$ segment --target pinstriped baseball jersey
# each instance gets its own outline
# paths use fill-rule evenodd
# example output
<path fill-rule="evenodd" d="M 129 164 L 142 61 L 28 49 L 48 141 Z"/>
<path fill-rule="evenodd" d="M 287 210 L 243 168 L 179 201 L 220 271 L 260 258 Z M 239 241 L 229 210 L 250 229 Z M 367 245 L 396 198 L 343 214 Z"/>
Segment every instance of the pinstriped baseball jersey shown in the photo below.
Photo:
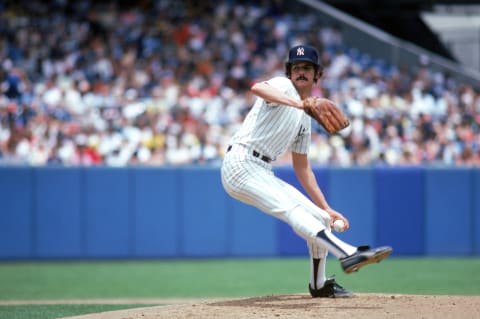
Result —
<path fill-rule="evenodd" d="M 231 143 L 233 144 L 237 143 L 247 146 L 252 149 L 256 150 L 274 160 L 288 150 L 298 153 L 306 154 L 310 145 L 311 133 L 311 119 L 304 111 L 295 108 L 272 104 L 259 97 L 258 97 L 253 107 L 247 116 L 240 130 L 233 137 Z M 265 82 L 290 96 L 300 100 L 298 93 L 290 80 L 284 77 L 275 77 Z"/>
<path fill-rule="evenodd" d="M 329 227 L 330 217 L 328 213 L 320 208 L 298 190 L 275 175 L 268 160 L 263 158 L 264 155 L 273 160 L 288 150 L 303 154 L 307 154 L 310 145 L 311 131 L 311 118 L 302 110 L 292 107 L 270 103 L 259 97 L 245 119 L 239 131 L 232 137 L 231 146 L 227 151 L 221 169 L 222 184 L 229 195 L 243 202 L 254 206 L 265 212 L 289 223 L 298 234 L 307 240 L 315 240 L 317 233 L 321 230 Z M 275 77 L 265 82 L 270 86 L 274 87 L 289 96 L 301 100 L 290 79 L 283 77 Z M 320 250 L 312 248 L 317 255 Z"/>
<path fill-rule="evenodd" d="M 337 297 L 350 297 L 352 293 L 338 285 L 332 279 L 326 280 L 326 258 L 328 250 L 342 261 L 342 268 L 346 263 L 342 260 L 352 260 L 352 256 L 363 263 L 364 259 L 356 258 L 357 248 L 340 240 L 330 232 L 330 221 L 336 213 L 319 208 L 329 204 L 323 204 L 322 193 L 314 184 L 315 178 L 306 156 L 292 156 L 292 162 L 297 177 L 308 193 L 319 201 L 319 206 L 298 189 L 275 175 L 271 162 L 288 150 L 296 153 L 307 154 L 310 145 L 311 133 L 311 118 L 302 110 L 291 106 L 277 105 L 266 101 L 260 97 L 277 93 L 264 85 L 259 85 L 253 92 L 258 93 L 258 97 L 239 130 L 233 137 L 227 149 L 221 168 L 221 181 L 226 192 L 232 197 L 246 204 L 254 206 L 262 211 L 287 223 L 301 237 L 307 241 L 312 262 L 309 290 L 312 297 Z M 311 93 L 314 67 L 307 67 L 309 62 L 319 67 L 316 48 L 300 45 L 290 49 L 288 63 L 299 63 L 294 66 L 287 64 L 287 70 L 299 81 L 310 81 L 298 86 L 306 95 Z M 301 100 L 292 81 L 284 77 L 275 77 L 265 82 L 292 98 Z M 302 72 L 306 75 L 302 80 L 299 76 Z"/>

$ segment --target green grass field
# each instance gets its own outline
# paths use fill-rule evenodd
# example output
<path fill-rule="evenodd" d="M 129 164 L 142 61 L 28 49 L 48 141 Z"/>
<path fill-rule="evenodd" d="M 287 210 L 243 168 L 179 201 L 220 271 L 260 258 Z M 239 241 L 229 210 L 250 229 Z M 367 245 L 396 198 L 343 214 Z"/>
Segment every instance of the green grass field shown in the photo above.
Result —
<path fill-rule="evenodd" d="M 105 299 L 116 298 L 183 298 L 234 297 L 307 293 L 309 266 L 307 258 L 290 258 L 286 259 L 218 259 L 179 260 L 63 262 L 0 262 L 0 301 L 27 300 Z M 480 295 L 480 258 L 398 258 L 392 257 L 380 263 L 366 267 L 351 275 L 343 274 L 337 260 L 329 259 L 327 266 L 328 274 L 336 274 L 338 283 L 358 293 L 367 292 L 412 294 L 461 295 Z M 133 305 L 0 305 L 0 318 L 17 319 L 43 319 L 94 312 L 134 307 Z"/>

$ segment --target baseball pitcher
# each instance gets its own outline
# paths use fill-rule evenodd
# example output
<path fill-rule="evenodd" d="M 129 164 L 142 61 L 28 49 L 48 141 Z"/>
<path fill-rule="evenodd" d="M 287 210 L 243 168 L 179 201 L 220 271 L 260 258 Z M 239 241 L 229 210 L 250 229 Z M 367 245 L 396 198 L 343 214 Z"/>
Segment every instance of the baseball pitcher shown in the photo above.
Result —
<path fill-rule="evenodd" d="M 346 231 L 349 227 L 349 220 L 330 206 L 317 183 L 308 158 L 311 136 L 311 119 L 318 121 L 330 133 L 335 133 L 349 125 L 348 119 L 336 105 L 328 99 L 311 96 L 313 87 L 320 79 L 323 71 L 317 50 L 312 46 L 300 45 L 290 48 L 286 68 L 286 77 L 275 77 L 263 82 L 256 83 L 251 88 L 257 99 L 241 127 L 232 138 L 221 167 L 221 175 L 224 188 L 229 195 L 264 212 L 282 220 L 290 225 L 296 233 L 306 241 L 311 258 L 311 266 L 309 290 L 312 297 L 351 297 L 353 293 L 339 285 L 333 277 L 327 278 L 325 269 L 327 252 L 331 252 L 340 261 L 342 269 L 347 273 L 354 272 L 366 265 L 381 261 L 391 253 L 391 247 L 370 248 L 369 246 L 353 246 L 339 239 L 331 231 L 334 221 L 341 220 Z M 275 176 L 272 170 L 272 162 L 286 152 L 291 152 L 293 168 L 300 183 L 309 197 L 304 196 L 302 192 Z"/>

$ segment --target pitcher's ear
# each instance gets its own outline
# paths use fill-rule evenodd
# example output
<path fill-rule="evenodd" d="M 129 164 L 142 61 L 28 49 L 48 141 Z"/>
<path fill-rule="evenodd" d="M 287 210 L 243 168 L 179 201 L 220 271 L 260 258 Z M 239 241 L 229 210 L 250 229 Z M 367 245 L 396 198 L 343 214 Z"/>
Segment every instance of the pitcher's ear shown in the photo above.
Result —
<path fill-rule="evenodd" d="M 318 69 L 317 67 L 316 73 L 314 78 L 314 82 L 317 83 L 317 82 L 323 75 L 323 68 L 319 67 Z"/>

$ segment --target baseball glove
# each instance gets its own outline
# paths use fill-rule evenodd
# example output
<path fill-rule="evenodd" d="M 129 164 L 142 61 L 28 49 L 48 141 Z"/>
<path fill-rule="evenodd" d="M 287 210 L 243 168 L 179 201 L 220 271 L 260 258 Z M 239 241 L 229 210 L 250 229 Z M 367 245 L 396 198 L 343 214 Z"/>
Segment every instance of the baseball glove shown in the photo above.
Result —
<path fill-rule="evenodd" d="M 347 127 L 350 123 L 348 119 L 341 109 L 334 104 L 333 102 L 327 99 L 315 97 L 311 96 L 303 100 L 303 108 L 306 113 L 311 117 L 317 121 L 328 133 L 332 134 L 337 132 Z"/>

